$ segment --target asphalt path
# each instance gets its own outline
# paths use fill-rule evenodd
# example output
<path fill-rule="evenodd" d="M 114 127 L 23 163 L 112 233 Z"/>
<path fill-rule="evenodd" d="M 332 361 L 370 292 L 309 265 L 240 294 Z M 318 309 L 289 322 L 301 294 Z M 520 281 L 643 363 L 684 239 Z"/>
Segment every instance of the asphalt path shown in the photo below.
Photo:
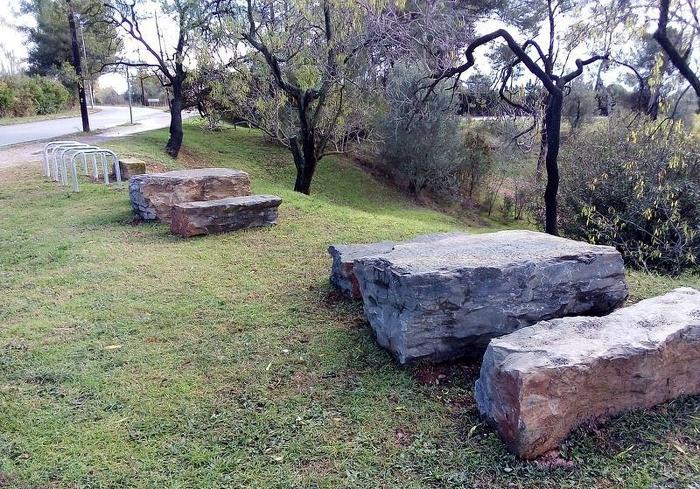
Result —
<path fill-rule="evenodd" d="M 130 125 L 129 108 L 121 106 L 100 106 L 98 112 L 90 114 L 90 127 L 92 131 L 100 131 L 111 129 L 102 135 L 108 136 L 120 136 L 169 126 L 170 117 L 169 113 L 161 109 L 142 107 L 133 107 L 133 113 L 134 125 Z M 64 118 L 17 124 L 0 126 L 0 147 L 51 139 L 83 131 L 81 117 Z"/>

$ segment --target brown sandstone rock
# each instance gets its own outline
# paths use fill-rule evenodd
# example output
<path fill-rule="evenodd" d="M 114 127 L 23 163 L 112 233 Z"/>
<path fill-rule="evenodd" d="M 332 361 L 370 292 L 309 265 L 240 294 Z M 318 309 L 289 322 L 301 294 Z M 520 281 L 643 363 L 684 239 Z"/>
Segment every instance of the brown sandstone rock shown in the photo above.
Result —
<path fill-rule="evenodd" d="M 146 174 L 146 165 L 144 161 L 138 159 L 130 158 L 122 158 L 119 162 L 119 166 L 122 180 L 128 180 L 135 175 Z"/>
<path fill-rule="evenodd" d="M 250 195 L 250 181 L 247 173 L 241 171 L 221 168 L 204 168 L 206 169 L 185 170 L 139 175 L 134 176 L 129 182 L 129 191 L 133 212 L 144 220 L 160 220 L 166 222 L 170 222 L 172 206 L 178 203 L 198 201 L 215 200 L 229 197 L 244 196 Z"/>
<path fill-rule="evenodd" d="M 659 297 L 645 300 L 602 317 L 573 317 L 544 321 L 491 341 L 485 354 L 475 392 L 479 410 L 496 429 L 511 451 L 524 459 L 535 458 L 558 446 L 574 428 L 588 421 L 604 419 L 630 409 L 647 408 L 680 396 L 700 393 L 700 292 L 689 288 L 681 288 Z"/>
<path fill-rule="evenodd" d="M 264 227 L 276 224 L 277 210 L 282 201 L 279 197 L 266 195 L 255 195 L 253 196 L 233 197 L 224 199 L 205 201 L 180 203 L 175 205 L 172 210 L 171 232 L 184 237 L 207 234 L 212 234 L 253 227 Z"/>

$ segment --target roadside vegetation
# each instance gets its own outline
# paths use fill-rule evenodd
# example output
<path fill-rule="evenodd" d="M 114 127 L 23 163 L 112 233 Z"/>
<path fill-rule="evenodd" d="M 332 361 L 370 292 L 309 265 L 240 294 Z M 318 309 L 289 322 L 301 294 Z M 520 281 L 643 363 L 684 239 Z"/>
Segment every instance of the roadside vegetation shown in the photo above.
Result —
<path fill-rule="evenodd" d="M 568 462 L 518 462 L 478 416 L 472 393 L 479 363 L 401 368 L 374 342 L 359 305 L 342 299 L 328 285 L 330 261 L 325 249 L 332 242 L 368 242 L 446 230 L 489 231 L 506 225 L 468 226 L 458 219 L 416 204 L 412 197 L 369 176 L 347 159 L 331 155 L 316 169 L 313 198 L 292 190 L 296 172 L 287 152 L 254 130 L 225 127 L 212 134 L 195 122 L 185 124 L 187 143 L 176 161 L 161 152 L 167 131 L 157 131 L 116 141 L 110 146 L 121 154 L 145 158 L 153 170 L 205 166 L 233 167 L 250 172 L 254 192 L 279 194 L 284 200 L 278 226 L 184 241 L 173 237 L 165 224 L 133 225 L 126 189 L 85 183 L 79 194 L 66 194 L 28 170 L 0 171 L 0 287 L 3 291 L 0 317 L 0 484 L 9 487 L 475 487 L 689 487 L 700 478 L 700 398 L 689 397 L 578 430 L 561 449 Z M 687 273 L 676 278 L 629 271 L 633 301 L 682 285 L 700 287 L 700 277 Z"/>
<path fill-rule="evenodd" d="M 19 118 L 50 115 L 65 111 L 71 107 L 73 101 L 69 91 L 58 81 L 49 77 L 16 75 L 18 76 L 0 76 L 0 118 Z"/>

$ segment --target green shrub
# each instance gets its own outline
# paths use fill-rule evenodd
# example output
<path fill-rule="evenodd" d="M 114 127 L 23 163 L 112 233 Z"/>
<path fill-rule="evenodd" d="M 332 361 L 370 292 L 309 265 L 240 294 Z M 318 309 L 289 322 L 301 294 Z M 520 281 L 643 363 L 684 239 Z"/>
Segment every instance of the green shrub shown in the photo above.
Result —
<path fill-rule="evenodd" d="M 562 184 L 560 194 L 560 226 L 563 234 L 595 243 L 614 246 L 621 251 L 627 263 L 638 268 L 675 274 L 698 265 L 700 256 L 700 142 L 680 125 L 642 119 L 615 118 L 607 125 L 599 124 L 582 131 L 566 143 L 561 152 Z"/>
<path fill-rule="evenodd" d="M 21 117 L 56 113 L 67 108 L 70 100 L 70 94 L 66 88 L 56 80 L 46 77 L 9 76 L 0 80 L 0 112 L 1 116 Z"/>
<path fill-rule="evenodd" d="M 462 119 L 456 114 L 452 98 L 442 87 L 437 87 L 434 96 L 422 106 L 420 113 L 416 114 L 415 100 L 418 84 L 424 82 L 424 77 L 412 68 L 400 65 L 393 72 L 387 84 L 386 95 L 388 108 L 378 125 L 383 142 L 381 150 L 382 159 L 401 174 L 407 180 L 409 188 L 417 194 L 425 190 L 445 198 L 472 198 L 482 182 L 491 162 L 490 149 L 484 140 L 475 133 L 466 131 L 462 126 Z"/>
<path fill-rule="evenodd" d="M 14 97 L 13 92 L 9 86 L 4 80 L 0 80 L 0 117 L 5 117 L 9 115 L 10 108 L 13 102 Z"/>
<path fill-rule="evenodd" d="M 62 84 L 55 80 L 48 78 L 43 77 L 35 79 L 40 89 L 37 94 L 37 114 L 50 114 L 58 112 L 65 109 L 70 96 L 69 92 Z"/>

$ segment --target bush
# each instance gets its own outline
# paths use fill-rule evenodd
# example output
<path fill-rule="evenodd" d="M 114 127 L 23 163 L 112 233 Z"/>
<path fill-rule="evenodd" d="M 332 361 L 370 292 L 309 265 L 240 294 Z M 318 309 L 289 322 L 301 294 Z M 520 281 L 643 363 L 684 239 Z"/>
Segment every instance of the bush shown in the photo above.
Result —
<path fill-rule="evenodd" d="M 70 94 L 66 88 L 56 80 L 46 77 L 8 76 L 0 80 L 0 116 L 19 117 L 56 113 L 67 108 L 70 100 Z"/>
<path fill-rule="evenodd" d="M 489 149 L 483 139 L 473 133 L 466 132 L 462 127 L 462 121 L 455 111 L 450 94 L 441 87 L 436 87 L 435 94 L 423 107 L 420 114 L 415 114 L 414 98 L 418 84 L 424 78 L 409 67 L 401 66 L 395 69 L 387 85 L 387 97 L 388 109 L 378 124 L 383 143 L 381 151 L 382 159 L 401 174 L 408 182 L 409 189 L 417 194 L 425 190 L 441 197 L 471 197 L 482 180 L 490 161 Z"/>
<path fill-rule="evenodd" d="M 0 80 L 0 117 L 3 117 L 7 115 L 11 106 L 13 102 L 14 96 L 12 90 L 4 80 Z"/>
<path fill-rule="evenodd" d="M 643 269 L 677 274 L 686 269 L 697 267 L 700 253 L 700 143 L 680 125 L 648 120 L 615 118 L 607 125 L 592 126 L 570 139 L 562 149 L 561 157 L 562 183 L 560 194 L 560 226 L 563 234 L 595 243 L 615 246 L 623 255 L 628 264 Z"/>
<path fill-rule="evenodd" d="M 68 90 L 59 82 L 49 78 L 43 77 L 35 77 L 39 89 L 36 95 L 37 109 L 37 114 L 42 115 L 55 113 L 65 109 L 70 97 Z"/>

